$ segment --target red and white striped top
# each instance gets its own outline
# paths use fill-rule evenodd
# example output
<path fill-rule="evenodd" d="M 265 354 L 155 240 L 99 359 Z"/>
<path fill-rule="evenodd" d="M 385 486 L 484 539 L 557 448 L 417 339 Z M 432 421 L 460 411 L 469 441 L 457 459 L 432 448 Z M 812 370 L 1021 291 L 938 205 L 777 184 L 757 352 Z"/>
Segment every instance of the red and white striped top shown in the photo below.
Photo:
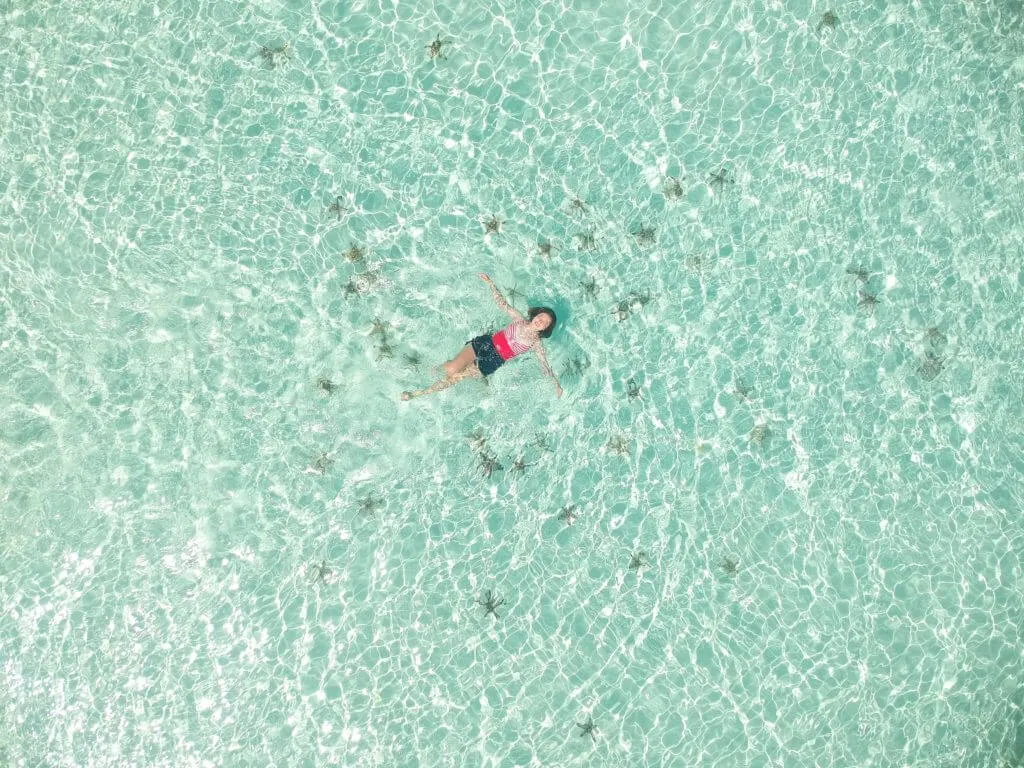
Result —
<path fill-rule="evenodd" d="M 520 320 L 511 323 L 504 329 L 495 334 L 492 338 L 495 347 L 503 360 L 508 360 L 531 349 L 537 339 L 529 331 L 527 322 Z"/>

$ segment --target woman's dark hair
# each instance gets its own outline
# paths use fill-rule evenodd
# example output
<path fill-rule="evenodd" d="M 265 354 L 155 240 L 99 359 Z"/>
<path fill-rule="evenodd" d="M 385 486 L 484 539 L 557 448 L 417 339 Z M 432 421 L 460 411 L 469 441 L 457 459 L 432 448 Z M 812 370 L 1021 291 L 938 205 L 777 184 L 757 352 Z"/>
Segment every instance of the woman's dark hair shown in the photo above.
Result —
<path fill-rule="evenodd" d="M 538 334 L 543 338 L 547 338 L 551 336 L 557 322 L 557 318 L 555 312 L 551 309 L 547 307 L 531 307 L 528 311 L 528 320 L 531 321 L 539 314 L 547 314 L 551 321 L 549 326 Z"/>

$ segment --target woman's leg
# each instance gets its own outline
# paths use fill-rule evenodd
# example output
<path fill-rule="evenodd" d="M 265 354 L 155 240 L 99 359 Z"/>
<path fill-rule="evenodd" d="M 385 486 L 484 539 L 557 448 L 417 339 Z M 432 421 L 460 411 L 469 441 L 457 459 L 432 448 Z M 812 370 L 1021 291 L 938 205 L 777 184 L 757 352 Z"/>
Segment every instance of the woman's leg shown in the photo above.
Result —
<path fill-rule="evenodd" d="M 475 361 L 476 357 L 472 346 L 468 345 L 463 348 L 457 356 L 444 364 L 444 369 L 448 377 L 450 377 L 464 370 Z"/>
<path fill-rule="evenodd" d="M 403 392 L 401 396 L 401 400 L 408 400 L 412 398 L 434 393 L 447 388 L 467 378 L 478 378 L 482 376 L 478 368 L 474 364 L 473 366 L 464 369 L 453 375 L 448 376 L 421 390 Z"/>

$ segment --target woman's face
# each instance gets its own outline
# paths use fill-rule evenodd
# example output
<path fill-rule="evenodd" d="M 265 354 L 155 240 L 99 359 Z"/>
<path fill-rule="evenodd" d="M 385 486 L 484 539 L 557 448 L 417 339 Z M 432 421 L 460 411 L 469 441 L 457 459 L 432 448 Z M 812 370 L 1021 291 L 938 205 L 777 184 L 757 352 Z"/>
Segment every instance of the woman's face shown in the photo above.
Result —
<path fill-rule="evenodd" d="M 551 317 L 545 311 L 536 315 L 530 322 L 532 328 L 539 332 L 543 331 L 551 325 Z"/>

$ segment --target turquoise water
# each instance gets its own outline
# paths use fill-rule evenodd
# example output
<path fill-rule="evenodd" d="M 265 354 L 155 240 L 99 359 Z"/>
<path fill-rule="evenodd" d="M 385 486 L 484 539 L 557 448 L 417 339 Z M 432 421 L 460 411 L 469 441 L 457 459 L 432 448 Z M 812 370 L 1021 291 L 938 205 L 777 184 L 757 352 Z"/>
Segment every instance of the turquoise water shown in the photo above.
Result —
<path fill-rule="evenodd" d="M 1024 23 L 1011 3 L 855 4 L 589 3 L 157 3 L 1 4 L 0 192 L 0 759 L 4 766 L 1014 766 L 1024 761 L 1024 641 L 1022 376 Z M 487 270 L 518 305 L 551 304 L 561 324 L 545 347 L 566 391 L 559 400 L 531 355 L 481 382 L 403 404 L 399 392 L 426 385 L 466 339 L 503 320 L 475 273 Z M 487 590 L 503 601 L 494 618 L 479 603 Z M 430 58 L 426 46 L 440 34 L 446 58 Z M 482 455 L 504 465 L 485 477 Z"/>

